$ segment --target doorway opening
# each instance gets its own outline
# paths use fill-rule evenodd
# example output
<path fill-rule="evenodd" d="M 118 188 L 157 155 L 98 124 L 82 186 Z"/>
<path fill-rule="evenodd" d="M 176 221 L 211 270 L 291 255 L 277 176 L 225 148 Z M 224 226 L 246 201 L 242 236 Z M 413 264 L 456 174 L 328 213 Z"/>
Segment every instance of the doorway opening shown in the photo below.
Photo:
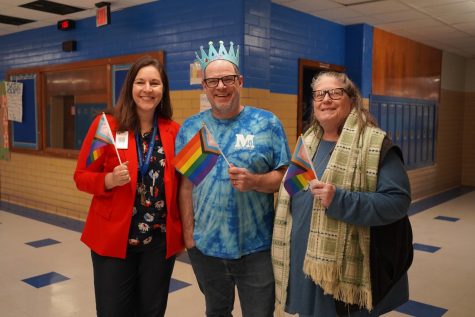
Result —
<path fill-rule="evenodd" d="M 346 69 L 342 66 L 325 63 L 303 59 L 299 59 L 299 73 L 298 96 L 297 119 L 297 137 L 305 132 L 310 125 L 313 114 L 313 110 L 312 89 L 311 87 L 312 79 L 322 71 L 329 71 L 344 72 Z"/>

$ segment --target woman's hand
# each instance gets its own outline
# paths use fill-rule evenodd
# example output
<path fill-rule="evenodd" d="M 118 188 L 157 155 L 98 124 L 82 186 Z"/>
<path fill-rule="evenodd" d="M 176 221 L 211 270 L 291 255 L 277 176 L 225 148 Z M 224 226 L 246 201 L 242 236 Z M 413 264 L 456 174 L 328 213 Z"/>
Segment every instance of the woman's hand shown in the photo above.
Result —
<path fill-rule="evenodd" d="M 115 167 L 112 172 L 108 173 L 105 178 L 105 185 L 106 189 L 111 189 L 117 186 L 121 186 L 126 184 L 130 182 L 131 178 L 128 169 L 128 161 L 127 161 Z"/>
<path fill-rule="evenodd" d="M 318 181 L 319 180 L 313 179 L 315 180 L 310 181 L 310 190 L 314 197 L 320 200 L 322 205 L 326 208 L 330 205 L 332 201 L 335 194 L 336 189 L 335 185 L 330 184 Z"/>

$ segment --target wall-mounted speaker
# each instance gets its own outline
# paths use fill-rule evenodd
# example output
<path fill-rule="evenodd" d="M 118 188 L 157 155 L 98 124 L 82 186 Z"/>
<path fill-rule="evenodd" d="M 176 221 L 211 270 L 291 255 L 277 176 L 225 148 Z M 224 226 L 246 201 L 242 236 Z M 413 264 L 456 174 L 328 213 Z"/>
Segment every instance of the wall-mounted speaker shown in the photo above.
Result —
<path fill-rule="evenodd" d="M 76 51 L 77 47 L 77 42 L 75 40 L 72 40 L 68 41 L 62 42 L 62 49 L 65 53 L 66 52 Z"/>

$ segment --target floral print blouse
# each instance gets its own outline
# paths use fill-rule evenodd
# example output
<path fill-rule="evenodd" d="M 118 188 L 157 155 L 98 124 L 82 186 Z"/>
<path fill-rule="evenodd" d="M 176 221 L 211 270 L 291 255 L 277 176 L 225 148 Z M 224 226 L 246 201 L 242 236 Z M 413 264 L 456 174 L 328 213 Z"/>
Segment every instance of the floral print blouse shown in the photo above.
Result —
<path fill-rule="evenodd" d="M 135 202 L 132 214 L 132 218 L 128 241 L 130 246 L 148 245 L 156 235 L 152 234 L 157 231 L 163 234 L 166 232 L 166 216 L 165 193 L 163 174 L 164 176 L 165 156 L 161 140 L 158 131 L 155 137 L 155 143 L 148 168 L 144 176 L 138 171 L 138 177 Z M 152 131 L 146 133 L 140 138 L 142 153 L 142 157 L 146 158 L 149 146 L 152 136 Z"/>

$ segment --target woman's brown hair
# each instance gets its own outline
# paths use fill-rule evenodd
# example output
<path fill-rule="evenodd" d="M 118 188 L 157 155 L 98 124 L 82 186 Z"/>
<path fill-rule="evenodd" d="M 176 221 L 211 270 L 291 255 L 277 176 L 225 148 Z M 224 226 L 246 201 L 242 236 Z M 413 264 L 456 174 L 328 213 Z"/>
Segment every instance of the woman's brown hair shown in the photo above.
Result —
<path fill-rule="evenodd" d="M 125 131 L 134 130 L 139 128 L 139 121 L 135 101 L 134 103 L 132 92 L 134 82 L 138 72 L 144 67 L 149 66 L 154 66 L 158 71 L 161 77 L 163 87 L 162 100 L 155 110 L 155 114 L 162 118 L 168 119 L 172 119 L 172 110 L 169 89 L 169 83 L 167 75 L 162 64 L 156 59 L 148 55 L 138 59 L 138 60 L 133 63 L 128 72 L 120 93 L 119 97 L 114 109 L 114 115 L 118 123 L 118 131 Z"/>

